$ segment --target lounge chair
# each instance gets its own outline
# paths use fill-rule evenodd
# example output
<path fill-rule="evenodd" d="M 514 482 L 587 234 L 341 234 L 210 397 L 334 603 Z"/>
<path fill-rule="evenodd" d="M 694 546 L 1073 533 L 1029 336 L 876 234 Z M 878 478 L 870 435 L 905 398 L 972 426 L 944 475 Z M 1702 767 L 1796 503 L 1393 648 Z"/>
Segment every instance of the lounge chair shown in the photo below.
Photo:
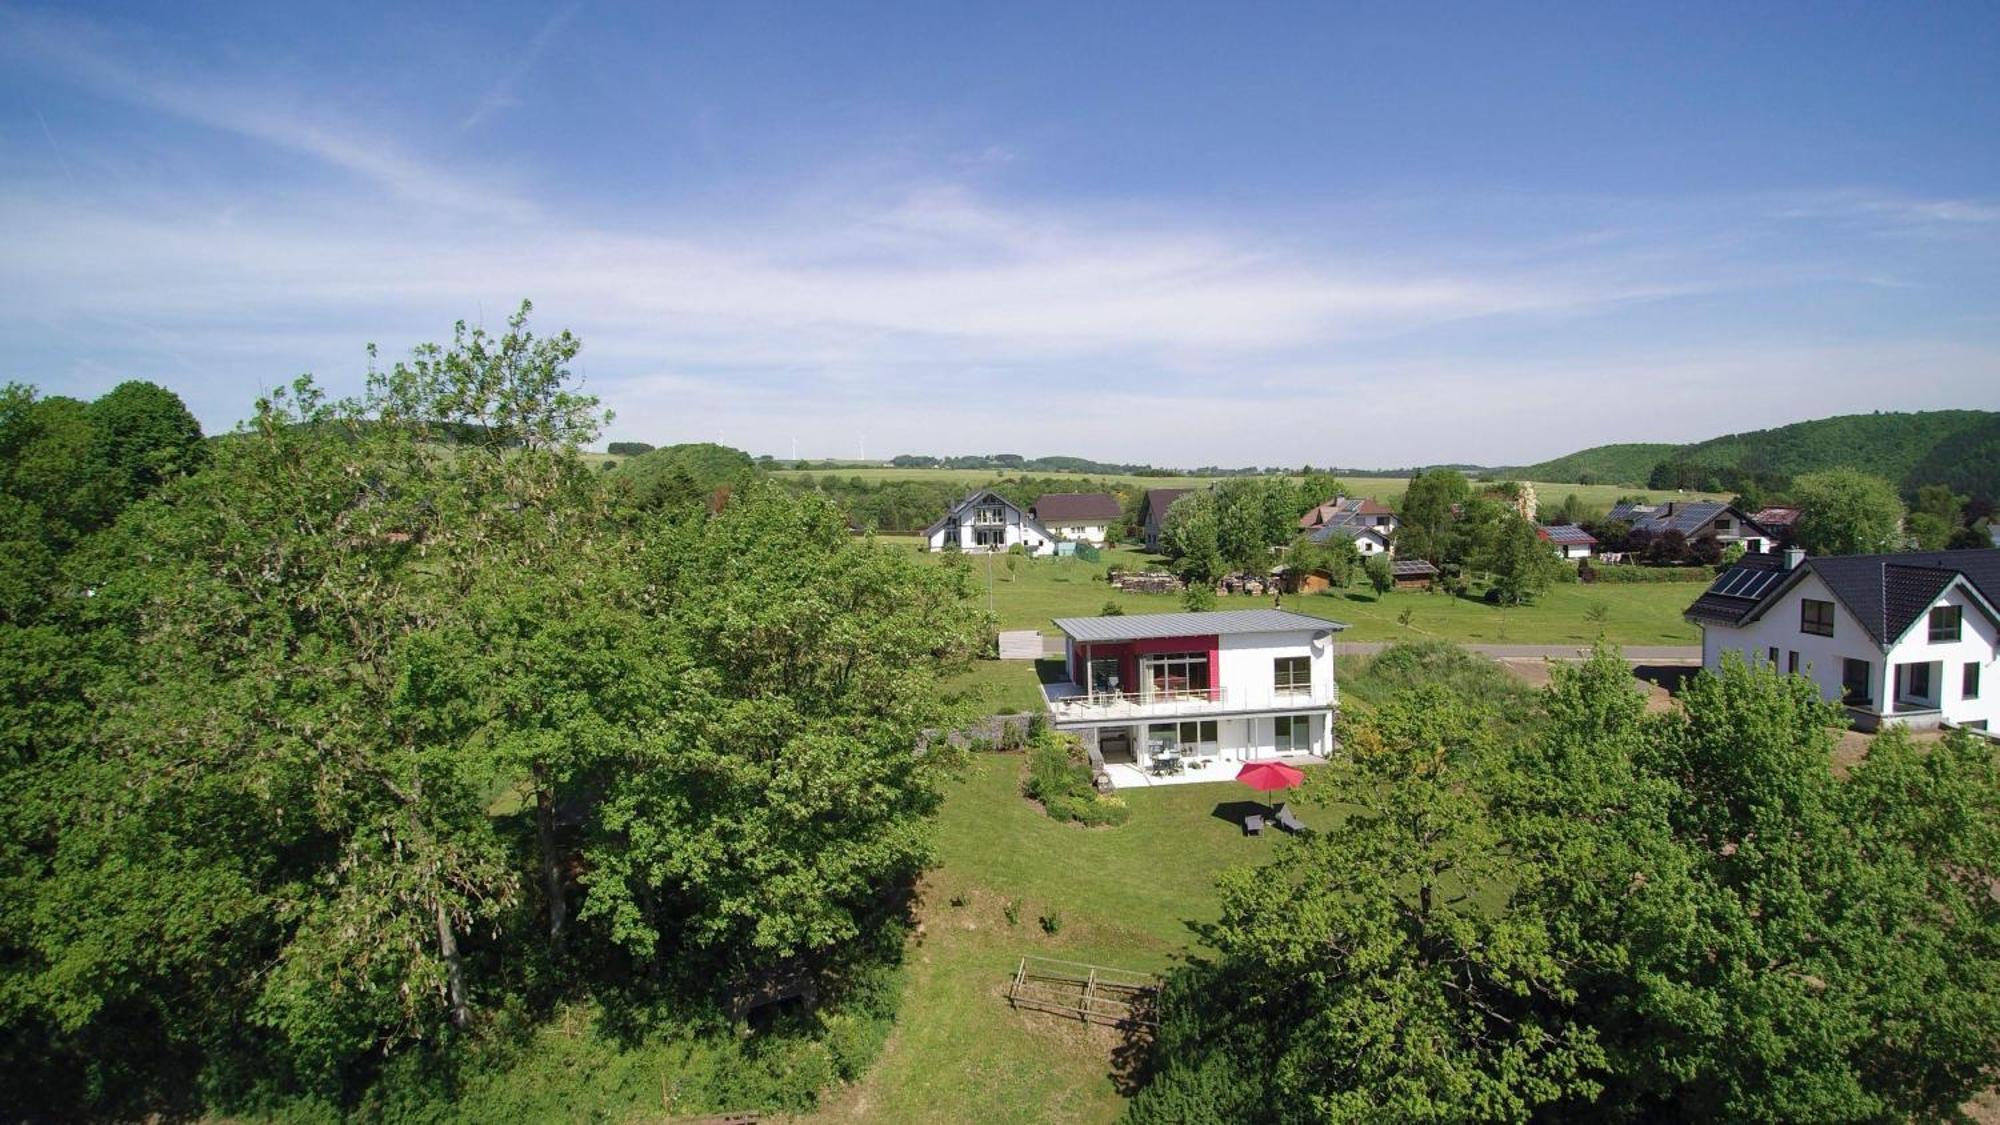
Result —
<path fill-rule="evenodd" d="M 1245 817 L 1243 824 L 1245 835 L 1261 835 L 1265 823 L 1263 816 L 1259 814 L 1250 814 Z"/>
<path fill-rule="evenodd" d="M 1306 827 L 1299 821 L 1290 809 L 1288 804 L 1281 804 L 1276 811 L 1275 821 L 1276 825 L 1289 833 L 1298 833 Z"/>

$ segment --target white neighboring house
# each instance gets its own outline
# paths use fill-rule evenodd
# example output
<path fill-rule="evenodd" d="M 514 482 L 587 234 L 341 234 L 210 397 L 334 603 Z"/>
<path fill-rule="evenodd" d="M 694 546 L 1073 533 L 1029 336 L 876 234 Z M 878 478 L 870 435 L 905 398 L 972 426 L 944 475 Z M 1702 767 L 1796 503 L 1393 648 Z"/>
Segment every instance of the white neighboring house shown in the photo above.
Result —
<path fill-rule="evenodd" d="M 1552 546 L 1558 558 L 1565 560 L 1578 560 L 1591 558 L 1596 548 L 1597 540 L 1582 528 L 1572 524 L 1544 525 L 1536 524 L 1537 535 Z"/>
<path fill-rule="evenodd" d="M 1099 548 L 1105 545 L 1110 529 L 1120 523 L 1123 517 L 1122 507 L 1114 496 L 1103 493 L 1049 493 L 1039 497 L 1029 511 L 1033 517 L 1059 539 L 1088 543 Z"/>
<path fill-rule="evenodd" d="M 1867 731 L 1898 723 L 1920 730 L 1952 725 L 1981 730 L 2000 729 L 2000 684 L 1995 655 L 2000 655 L 2000 550 L 1986 549 L 1812 558 L 1793 547 L 1780 554 L 1750 554 L 1721 575 L 1688 609 L 1685 617 L 1702 628 L 1704 668 L 1716 669 L 1727 652 L 1811 678 L 1826 699 L 1842 701 L 1856 726 Z"/>
<path fill-rule="evenodd" d="M 1333 720 L 1338 706 L 1332 639 L 1346 625 L 1281 609 L 1062 618 L 1054 623 L 1063 634 L 1067 680 L 1042 685 L 1054 727 L 1083 735 L 1095 765 L 1118 786 L 1233 778 L 1234 764 L 1251 760 L 1322 761 L 1333 748 Z M 1171 757 L 1174 769 L 1162 771 L 1156 758 Z"/>
<path fill-rule="evenodd" d="M 982 489 L 972 493 L 957 503 L 925 532 L 928 550 L 957 550 L 976 553 L 1006 552 L 1021 544 L 1030 555 L 1044 556 L 1054 553 L 1054 536 L 1033 517 L 997 493 Z"/>
<path fill-rule="evenodd" d="M 1383 529 L 1351 521 L 1345 521 L 1324 525 L 1308 533 L 1308 538 L 1317 543 L 1325 543 L 1336 537 L 1349 539 L 1354 542 L 1358 553 L 1364 557 L 1393 554 L 1391 542 Z"/>
<path fill-rule="evenodd" d="M 1605 521 L 1623 522 L 1634 532 L 1658 538 L 1677 531 L 1690 542 L 1712 535 L 1722 547 L 1739 543 L 1749 552 L 1765 552 L 1772 548 L 1779 538 L 1725 501 L 1669 501 L 1662 504 L 1617 503 L 1608 514 Z"/>

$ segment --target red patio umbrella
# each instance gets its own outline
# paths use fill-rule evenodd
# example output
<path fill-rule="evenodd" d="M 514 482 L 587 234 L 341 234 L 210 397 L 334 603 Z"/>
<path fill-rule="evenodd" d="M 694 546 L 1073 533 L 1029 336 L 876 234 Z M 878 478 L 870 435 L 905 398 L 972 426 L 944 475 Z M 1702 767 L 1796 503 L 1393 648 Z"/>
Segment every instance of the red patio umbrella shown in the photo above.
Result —
<path fill-rule="evenodd" d="M 1294 787 L 1304 782 L 1304 775 L 1301 770 L 1279 761 L 1253 761 L 1243 764 L 1235 779 L 1257 790 L 1267 792 Z"/>

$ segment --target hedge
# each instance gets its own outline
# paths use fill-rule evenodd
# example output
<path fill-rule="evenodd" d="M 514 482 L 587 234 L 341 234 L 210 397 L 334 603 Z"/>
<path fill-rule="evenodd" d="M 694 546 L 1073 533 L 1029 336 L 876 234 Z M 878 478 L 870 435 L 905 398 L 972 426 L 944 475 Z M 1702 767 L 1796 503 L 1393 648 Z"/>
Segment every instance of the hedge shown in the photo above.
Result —
<path fill-rule="evenodd" d="M 1709 583 L 1717 576 L 1717 568 L 1705 566 L 1673 567 L 1658 567 L 1623 564 L 1594 567 L 1590 570 L 1593 582 L 1615 584 L 1628 583 Z"/>

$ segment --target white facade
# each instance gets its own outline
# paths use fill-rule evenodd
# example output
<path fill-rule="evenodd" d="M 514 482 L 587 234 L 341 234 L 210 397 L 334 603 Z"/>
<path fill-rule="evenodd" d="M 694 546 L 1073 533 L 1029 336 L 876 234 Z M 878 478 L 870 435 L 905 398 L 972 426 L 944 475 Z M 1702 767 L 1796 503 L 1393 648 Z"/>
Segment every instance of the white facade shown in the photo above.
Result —
<path fill-rule="evenodd" d="M 928 550 L 958 550 L 970 553 L 1003 553 L 1022 545 L 1030 555 L 1043 556 L 1054 554 L 1054 536 L 1018 506 L 995 493 L 983 491 L 963 499 L 926 532 Z"/>
<path fill-rule="evenodd" d="M 1050 534 L 1058 539 L 1088 543 L 1093 546 L 1101 547 L 1106 544 L 1108 533 L 1108 526 L 1102 523 L 1073 523 L 1049 522 L 1045 525 Z"/>
<path fill-rule="evenodd" d="M 1931 640 L 1931 612 L 1920 614 L 1905 632 L 1886 646 L 1879 644 L 1816 574 L 1808 573 L 1753 620 L 1739 627 L 1703 623 L 1703 666 L 1711 671 L 1719 667 L 1724 652 L 1735 651 L 1751 664 L 1775 664 L 1780 671 L 1808 676 L 1828 701 L 1846 701 L 1851 716 L 1864 730 L 1895 722 L 1926 729 L 1943 723 L 2000 731 L 2000 666 L 1996 666 L 2000 635 L 1966 580 L 1958 577 L 1931 606 L 1958 609 L 1958 640 Z M 1803 604 L 1809 600 L 1832 605 L 1831 637 L 1806 631 Z M 1854 675 L 1862 670 L 1847 661 L 1866 662 L 1865 676 Z"/>
<path fill-rule="evenodd" d="M 1190 689 L 1159 690 L 1146 662 L 1161 654 L 1127 651 L 1131 644 L 1151 647 L 1163 642 L 1094 643 L 1066 640 L 1066 658 L 1074 682 L 1043 685 L 1054 726 L 1092 739 L 1101 759 L 1114 779 L 1144 775 L 1149 757 L 1165 747 L 1189 764 L 1175 776 L 1181 780 L 1226 780 L 1237 763 L 1269 759 L 1310 760 L 1324 758 L 1334 750 L 1334 718 L 1338 703 L 1332 644 L 1333 624 L 1324 628 L 1186 637 L 1175 649 L 1196 651 L 1207 663 L 1208 684 Z M 1122 669 L 1136 669 L 1137 683 L 1111 681 L 1096 668 L 1116 661 Z"/>

